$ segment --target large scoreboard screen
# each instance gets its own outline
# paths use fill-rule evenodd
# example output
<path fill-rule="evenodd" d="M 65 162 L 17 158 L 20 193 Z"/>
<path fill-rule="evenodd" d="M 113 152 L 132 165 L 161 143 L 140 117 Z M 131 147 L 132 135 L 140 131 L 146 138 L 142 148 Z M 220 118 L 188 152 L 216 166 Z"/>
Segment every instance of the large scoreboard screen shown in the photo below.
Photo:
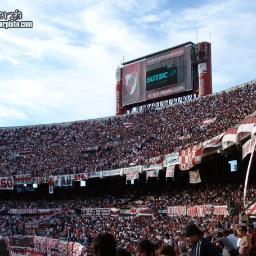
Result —
<path fill-rule="evenodd" d="M 164 51 L 160 53 L 124 64 L 122 71 L 122 98 L 123 106 L 132 105 L 145 102 L 149 100 L 152 100 L 178 94 L 184 92 L 193 90 L 192 69 L 192 48 L 191 44 L 180 47 Z"/>
<path fill-rule="evenodd" d="M 146 91 L 150 91 L 155 89 L 159 89 L 167 86 L 176 85 L 177 83 L 177 67 L 165 66 L 164 67 L 158 68 L 154 70 L 152 70 L 146 71 Z"/>

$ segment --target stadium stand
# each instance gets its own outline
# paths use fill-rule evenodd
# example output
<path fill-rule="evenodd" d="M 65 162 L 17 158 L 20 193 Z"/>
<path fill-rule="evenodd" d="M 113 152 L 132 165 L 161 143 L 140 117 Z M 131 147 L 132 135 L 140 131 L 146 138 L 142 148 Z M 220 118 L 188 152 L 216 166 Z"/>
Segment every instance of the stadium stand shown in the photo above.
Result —
<path fill-rule="evenodd" d="M 113 234 L 117 242 L 117 247 L 122 247 L 135 255 L 139 242 L 145 239 L 150 240 L 157 251 L 161 246 L 168 245 L 173 247 L 178 255 L 185 255 L 189 249 L 188 241 L 182 232 L 188 223 L 193 222 L 201 229 L 205 237 L 215 245 L 226 235 L 228 241 L 233 242 L 234 239 L 238 240 L 238 235 L 240 228 L 238 216 L 230 216 L 228 212 L 207 212 L 204 216 L 194 215 L 190 213 L 178 215 L 171 215 L 166 208 L 173 205 L 181 205 L 192 206 L 200 204 L 222 205 L 226 205 L 230 202 L 236 200 L 241 204 L 242 191 L 238 185 L 230 184 L 224 186 L 201 186 L 183 190 L 179 193 L 157 194 L 144 195 L 132 201 L 126 199 L 132 195 L 119 195 L 119 197 L 108 197 L 59 201 L 49 201 L 45 200 L 35 201 L 26 200 L 22 201 L 9 200 L 0 202 L 3 206 L 1 211 L 0 226 L 0 235 L 4 237 L 26 236 L 33 235 L 61 241 L 76 242 L 82 245 L 86 248 L 88 255 L 92 255 L 93 241 L 97 234 L 104 232 Z M 251 233 L 251 227 L 246 227 L 251 238 L 255 238 L 255 233 Z M 134 209 L 145 209 L 146 208 L 152 210 L 137 212 L 135 215 Z M 236 244 L 230 248 L 224 248 L 229 251 L 238 249 Z M 252 198 L 256 193 L 256 188 L 253 188 Z M 252 240 L 252 247 L 255 248 L 255 240 Z M 112 211 L 119 208 L 121 211 Z M 26 208 L 30 210 L 25 212 Z M 16 211 L 12 210 L 16 207 Z M 42 211 L 35 212 L 40 209 Z M 52 211 L 45 211 L 49 209 Z"/>
<path fill-rule="evenodd" d="M 97 176 L 98 181 L 89 181 L 85 190 L 79 186 L 78 181 L 68 188 L 67 184 L 58 187 L 52 180 L 40 183 L 39 192 L 32 196 L 34 181 L 19 183 L 18 176 L 24 174 L 33 177 L 46 177 L 51 179 L 50 175 L 79 174 L 84 173 L 88 175 L 95 174 L 99 171 L 114 170 L 118 168 L 143 166 L 147 168 L 148 159 L 171 153 L 210 140 L 231 128 L 235 127 L 256 110 L 256 83 L 253 82 L 225 91 L 183 103 L 157 109 L 150 109 L 145 112 L 108 118 L 57 124 L 0 128 L 0 169 L 1 185 L 5 190 L 8 179 L 16 176 L 14 191 L 14 179 L 10 185 L 11 189 L 0 193 L 0 255 L 8 255 L 7 250 L 14 256 L 20 255 L 47 256 L 63 256 L 108 255 L 117 249 L 117 255 L 196 255 L 204 256 L 206 252 L 210 255 L 256 255 L 256 222 L 245 222 L 238 214 L 244 211 L 242 182 L 248 157 L 249 151 L 244 153 L 244 164 L 242 158 L 242 144 L 234 144 L 235 150 L 229 148 L 230 152 L 239 151 L 239 170 L 233 175 L 230 170 L 228 177 L 223 178 L 228 170 L 228 153 L 223 151 L 200 163 L 204 168 L 198 167 L 198 163 L 192 166 L 192 171 L 178 172 L 172 176 L 167 176 L 167 166 L 162 166 L 158 176 L 136 170 L 138 185 L 130 189 L 126 178 L 118 171 L 118 182 L 113 186 L 115 177 L 110 177 L 111 186 L 115 187 L 115 195 L 106 195 L 97 182 L 106 185 L 109 177 Z M 247 199 L 249 203 L 255 203 L 256 191 L 255 184 L 251 183 L 248 188 Z M 197 170 L 202 176 L 198 184 L 191 185 L 189 173 Z M 210 170 L 209 163 L 221 159 L 220 163 L 212 165 L 213 169 L 221 166 L 221 170 Z M 150 189 L 152 179 L 158 179 L 156 189 Z M 123 191 L 119 190 L 119 185 L 123 182 L 127 188 Z M 100 194 L 91 195 L 91 187 Z M 81 188 L 80 198 L 75 193 Z M 193 177 L 194 183 L 198 183 L 197 177 Z M 251 138 L 251 130 L 247 135 Z"/>
<path fill-rule="evenodd" d="M 141 113 L 109 118 L 58 124 L 5 128 L 0 128 L 0 176 L 27 174 L 34 176 L 47 176 L 59 174 L 85 173 L 90 174 L 98 170 L 109 170 L 128 166 L 132 164 L 143 164 L 146 159 L 169 153 L 194 144 L 208 140 L 230 128 L 235 126 L 245 117 L 255 111 L 256 103 L 256 83 L 251 83 L 226 91 L 197 99 L 187 103 L 177 104 L 173 106 Z M 208 119 L 215 120 L 206 127 L 203 122 Z"/>

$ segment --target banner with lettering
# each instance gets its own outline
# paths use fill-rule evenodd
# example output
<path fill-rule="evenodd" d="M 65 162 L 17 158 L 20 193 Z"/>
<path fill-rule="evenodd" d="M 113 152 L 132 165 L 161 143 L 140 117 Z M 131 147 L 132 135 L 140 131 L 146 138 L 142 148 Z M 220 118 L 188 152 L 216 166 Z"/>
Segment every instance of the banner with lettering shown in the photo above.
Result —
<path fill-rule="evenodd" d="M 14 190 L 14 182 L 13 177 L 0 177 L 0 190 Z"/>
<path fill-rule="evenodd" d="M 150 171 L 146 171 L 146 179 L 147 181 L 149 177 L 158 177 L 159 171 L 160 170 L 148 170 Z"/>
<path fill-rule="evenodd" d="M 86 173 L 81 173 L 79 174 L 74 174 L 73 178 L 74 176 L 74 181 L 76 181 L 87 180 L 88 178 L 88 174 Z"/>
<path fill-rule="evenodd" d="M 171 165 L 172 166 L 167 166 L 166 171 L 166 178 L 170 177 L 171 178 L 175 177 L 174 176 L 175 168 L 175 166 Z"/>
<path fill-rule="evenodd" d="M 186 216 L 187 214 L 187 207 L 185 206 L 170 206 L 172 207 L 168 207 L 167 210 L 167 214 L 170 216 Z"/>
<path fill-rule="evenodd" d="M 223 205 L 221 206 L 213 206 L 214 210 L 213 214 L 216 215 L 221 215 L 228 216 L 229 214 L 227 205 Z"/>
<path fill-rule="evenodd" d="M 117 169 L 113 170 L 103 171 L 103 177 L 113 176 L 117 176 L 122 174 L 122 169 Z"/>

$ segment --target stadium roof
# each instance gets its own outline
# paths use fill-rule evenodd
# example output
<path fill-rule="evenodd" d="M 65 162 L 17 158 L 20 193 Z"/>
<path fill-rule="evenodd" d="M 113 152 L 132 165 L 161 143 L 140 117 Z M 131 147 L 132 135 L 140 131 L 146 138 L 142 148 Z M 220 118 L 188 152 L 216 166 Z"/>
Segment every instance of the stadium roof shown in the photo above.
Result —
<path fill-rule="evenodd" d="M 189 41 L 188 42 L 174 46 L 174 47 L 169 48 L 156 52 L 150 54 L 134 59 L 133 60 L 122 63 L 122 65 L 126 65 L 131 63 L 134 62 L 147 58 L 151 57 L 152 56 L 166 52 L 172 50 L 182 47 L 186 45 L 189 45 L 194 44 L 193 42 Z"/>

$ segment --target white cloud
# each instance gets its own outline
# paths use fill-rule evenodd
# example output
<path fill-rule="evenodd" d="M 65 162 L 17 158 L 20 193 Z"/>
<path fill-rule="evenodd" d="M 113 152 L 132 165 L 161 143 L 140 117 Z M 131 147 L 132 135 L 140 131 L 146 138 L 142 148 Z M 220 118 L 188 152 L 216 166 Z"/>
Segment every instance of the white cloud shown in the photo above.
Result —
<path fill-rule="evenodd" d="M 5 64 L 0 71 L 1 78 L 0 111 L 0 123 L 9 125 L 24 119 L 24 123 L 64 121 L 114 115 L 115 107 L 115 69 L 120 62 L 123 55 L 128 60 L 187 41 L 195 41 L 195 31 L 198 30 L 199 40 L 208 40 L 211 31 L 213 43 L 212 47 L 213 57 L 213 81 L 215 91 L 255 78 L 252 71 L 256 63 L 256 48 L 254 47 L 256 26 L 253 13 L 256 4 L 238 1 L 212 2 L 176 11 L 168 6 L 168 1 L 164 8 L 159 5 L 165 1 L 137 1 L 133 0 L 121 1 L 104 0 L 106 1 L 87 1 L 82 3 L 78 1 L 60 1 L 58 7 L 56 2 L 50 1 L 39 2 L 35 1 L 3 1 L 3 7 L 9 9 L 18 8 L 24 12 L 26 18 L 34 20 L 34 28 L 30 30 L 0 30 L 1 39 L 0 44 L 0 62 Z"/>

